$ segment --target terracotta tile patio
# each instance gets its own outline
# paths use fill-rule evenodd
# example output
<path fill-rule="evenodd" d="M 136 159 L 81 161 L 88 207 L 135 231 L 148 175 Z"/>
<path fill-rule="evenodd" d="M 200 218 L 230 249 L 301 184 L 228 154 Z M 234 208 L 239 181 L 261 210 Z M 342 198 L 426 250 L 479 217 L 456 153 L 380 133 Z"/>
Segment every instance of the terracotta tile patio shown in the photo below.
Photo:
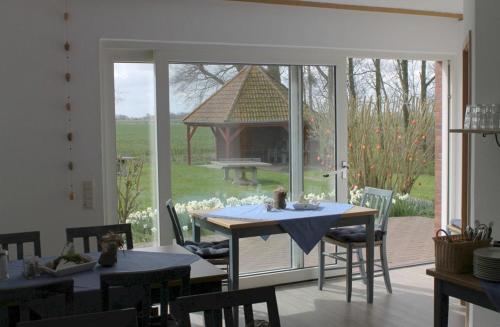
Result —
<path fill-rule="evenodd" d="M 434 220 L 430 218 L 420 217 L 398 217 L 389 219 L 388 244 L 388 255 L 390 267 L 398 267 L 426 263 L 434 262 L 434 250 L 432 238 L 434 234 Z M 240 269 L 241 273 L 271 270 L 290 267 L 291 249 L 289 236 L 284 234 L 271 236 L 266 242 L 259 237 L 242 239 L 240 241 Z M 318 257 L 317 249 L 313 249 L 309 255 L 305 256 L 305 266 L 313 266 L 317 265 Z M 203 240 L 216 239 L 220 239 L 220 236 L 205 236 Z M 378 258 L 378 251 L 376 251 L 376 258 Z"/>

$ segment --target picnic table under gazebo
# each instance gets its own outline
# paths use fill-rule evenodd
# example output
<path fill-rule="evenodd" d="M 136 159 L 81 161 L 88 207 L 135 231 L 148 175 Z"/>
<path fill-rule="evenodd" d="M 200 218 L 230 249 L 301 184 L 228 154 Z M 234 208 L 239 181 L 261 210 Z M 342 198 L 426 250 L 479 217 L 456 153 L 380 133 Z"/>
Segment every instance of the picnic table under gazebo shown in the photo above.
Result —
<path fill-rule="evenodd" d="M 198 127 L 209 127 L 215 138 L 216 143 L 215 150 L 216 156 L 215 161 L 225 161 L 233 159 L 245 159 L 235 161 L 253 161 L 252 158 L 259 158 L 262 163 L 288 164 L 288 126 L 289 116 L 288 91 L 286 87 L 272 77 L 261 66 L 247 66 L 189 114 L 182 121 L 187 126 L 187 152 L 188 164 L 192 164 L 191 141 Z"/>

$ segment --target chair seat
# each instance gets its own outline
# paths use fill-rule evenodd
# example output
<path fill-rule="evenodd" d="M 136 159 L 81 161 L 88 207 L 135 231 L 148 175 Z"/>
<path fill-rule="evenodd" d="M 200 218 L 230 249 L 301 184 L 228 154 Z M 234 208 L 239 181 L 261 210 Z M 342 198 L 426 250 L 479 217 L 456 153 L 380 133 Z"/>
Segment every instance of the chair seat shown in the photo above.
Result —
<path fill-rule="evenodd" d="M 350 227 L 338 228 L 332 229 L 327 232 L 326 237 L 338 241 L 346 243 L 361 243 L 366 242 L 367 235 L 366 230 L 364 226 L 357 226 L 355 227 Z M 380 230 L 375 230 L 375 241 L 381 241 L 383 237 L 384 232 Z"/>
<path fill-rule="evenodd" d="M 210 259 L 221 258 L 229 256 L 229 241 L 227 240 L 216 242 L 199 242 L 185 241 L 184 247 L 192 253 L 197 255 L 204 259 Z"/>

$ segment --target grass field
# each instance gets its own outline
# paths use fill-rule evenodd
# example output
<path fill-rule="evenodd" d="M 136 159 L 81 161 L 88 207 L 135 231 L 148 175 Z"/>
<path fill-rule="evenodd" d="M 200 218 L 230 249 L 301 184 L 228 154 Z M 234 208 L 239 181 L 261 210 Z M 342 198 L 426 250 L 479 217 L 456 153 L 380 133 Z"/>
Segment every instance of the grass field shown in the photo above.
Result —
<path fill-rule="evenodd" d="M 288 186 L 288 174 L 287 167 L 270 170 L 259 169 L 258 174 L 259 186 L 246 186 L 234 185 L 229 181 L 223 181 L 223 170 L 204 167 L 199 165 L 205 164 L 212 160 L 215 146 L 214 138 L 211 131 L 207 128 L 198 128 L 192 140 L 193 166 L 187 165 L 186 136 L 186 127 L 178 120 L 171 123 L 172 185 L 173 197 L 176 202 L 183 202 L 189 200 L 198 200 L 213 197 L 219 197 L 223 198 L 231 196 L 243 197 L 256 194 L 269 193 L 279 185 Z M 126 121 L 117 121 L 116 129 L 117 133 L 117 149 L 118 155 L 140 157 L 144 159 L 145 163 L 141 181 L 142 191 L 139 197 L 139 209 L 151 208 L 152 174 L 150 160 L 151 155 L 150 146 L 150 136 L 154 131 L 149 121 Z M 421 175 L 410 193 L 413 197 L 432 201 L 434 197 L 434 176 L 428 175 Z M 328 193 L 330 189 L 327 180 L 322 179 L 320 171 L 312 169 L 305 172 L 304 182 L 307 192 L 319 193 L 323 192 Z"/>

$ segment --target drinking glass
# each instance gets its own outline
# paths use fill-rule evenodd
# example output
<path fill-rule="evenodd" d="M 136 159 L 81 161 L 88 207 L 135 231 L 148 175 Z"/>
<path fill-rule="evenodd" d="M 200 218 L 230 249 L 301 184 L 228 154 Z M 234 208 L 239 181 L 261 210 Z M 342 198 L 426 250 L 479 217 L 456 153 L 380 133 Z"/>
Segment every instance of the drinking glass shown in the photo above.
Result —
<path fill-rule="evenodd" d="M 483 130 L 487 128 L 487 114 L 488 106 L 486 105 L 479 105 L 478 108 L 478 128 Z"/>
<path fill-rule="evenodd" d="M 485 123 L 485 129 L 491 129 L 495 128 L 495 116 L 494 118 L 495 110 L 494 105 L 490 104 L 491 105 L 486 105 L 484 109 L 484 113 L 485 119 L 484 117 Z"/>
<path fill-rule="evenodd" d="M 472 107 L 471 105 L 467 105 L 466 110 L 466 111 L 464 119 L 463 128 L 466 129 L 470 129 L 471 127 L 471 115 L 472 115 L 471 111 Z"/>
<path fill-rule="evenodd" d="M 492 129 L 500 129 L 500 105 L 498 104 L 493 104 L 492 107 L 492 111 L 493 119 L 492 117 L 493 125 Z"/>
<path fill-rule="evenodd" d="M 471 115 L 470 122 L 471 120 L 470 127 L 472 129 L 478 129 L 479 127 L 479 107 L 476 105 L 471 105 Z"/>

